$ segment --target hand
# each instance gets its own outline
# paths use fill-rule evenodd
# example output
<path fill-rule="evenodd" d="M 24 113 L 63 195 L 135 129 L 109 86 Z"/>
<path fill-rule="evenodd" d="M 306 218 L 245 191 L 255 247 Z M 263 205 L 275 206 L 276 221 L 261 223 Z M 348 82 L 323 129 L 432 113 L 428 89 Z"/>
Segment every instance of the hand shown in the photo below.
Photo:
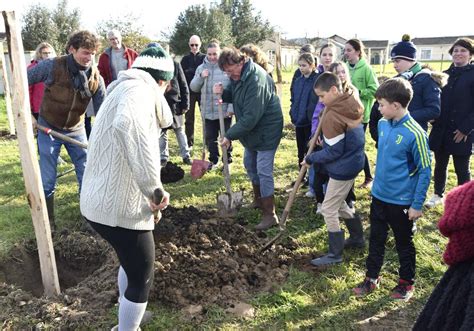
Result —
<path fill-rule="evenodd" d="M 422 212 L 421 210 L 417 210 L 411 207 L 410 207 L 408 211 L 408 216 L 409 220 L 415 221 L 422 216 Z"/>
<path fill-rule="evenodd" d="M 216 94 L 222 94 L 223 92 L 223 86 L 221 82 L 214 84 L 213 89 L 213 93 Z"/>
<path fill-rule="evenodd" d="M 221 146 L 226 148 L 228 149 L 231 145 L 231 140 L 227 139 L 229 138 L 223 137 L 225 138 L 221 138 L 220 137 L 219 142 Z"/>
<path fill-rule="evenodd" d="M 33 133 L 36 137 L 37 133 L 37 121 L 34 116 L 31 116 L 32 122 L 32 127 Z"/>
<path fill-rule="evenodd" d="M 159 204 L 153 203 L 153 199 L 149 199 L 149 204 L 150 208 L 154 214 L 155 216 L 155 223 L 157 223 L 161 218 L 161 210 L 163 210 L 167 208 L 169 204 L 170 199 L 170 195 L 167 191 L 163 190 L 163 197 L 160 203 Z"/>
<path fill-rule="evenodd" d="M 459 130 L 455 130 L 453 133 L 455 134 L 453 140 L 455 143 L 459 143 L 464 140 L 465 143 L 467 140 L 468 136 L 464 134 L 460 131 Z"/>
<path fill-rule="evenodd" d="M 227 111 L 229 112 L 226 113 L 226 117 L 231 118 L 233 115 L 234 117 L 234 112 Z"/>
<path fill-rule="evenodd" d="M 305 159 L 299 164 L 303 167 L 310 168 L 311 166 L 311 165 L 307 163 Z"/>
<path fill-rule="evenodd" d="M 316 144 L 320 146 L 323 146 L 323 142 L 321 138 L 321 136 L 319 136 L 316 140 Z"/>
<path fill-rule="evenodd" d="M 209 71 L 208 69 L 204 69 L 201 74 L 201 77 L 204 78 L 208 77 L 209 75 Z"/>

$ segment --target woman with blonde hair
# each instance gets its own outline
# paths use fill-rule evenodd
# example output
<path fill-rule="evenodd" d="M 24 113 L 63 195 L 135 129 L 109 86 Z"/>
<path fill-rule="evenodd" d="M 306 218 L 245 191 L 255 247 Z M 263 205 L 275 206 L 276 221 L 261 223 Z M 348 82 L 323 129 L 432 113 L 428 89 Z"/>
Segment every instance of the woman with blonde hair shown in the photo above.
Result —
<path fill-rule="evenodd" d="M 30 86 L 29 87 L 30 106 L 32 115 L 37 119 L 39 114 L 41 103 L 43 98 L 44 90 L 44 84 L 45 83 L 41 82 Z M 56 53 L 52 45 L 46 42 L 42 42 L 36 47 L 34 56 L 27 68 L 28 69 L 33 67 L 43 60 L 56 57 Z"/>

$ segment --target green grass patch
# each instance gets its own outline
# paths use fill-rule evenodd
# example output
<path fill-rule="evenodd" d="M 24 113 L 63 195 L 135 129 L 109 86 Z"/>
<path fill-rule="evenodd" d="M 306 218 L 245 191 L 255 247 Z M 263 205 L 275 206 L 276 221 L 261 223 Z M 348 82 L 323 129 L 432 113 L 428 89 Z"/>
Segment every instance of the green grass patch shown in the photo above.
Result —
<path fill-rule="evenodd" d="M 397 280 L 398 261 L 392 236 L 388 241 L 386 257 L 382 272 L 382 285 L 380 290 L 363 299 L 353 298 L 350 290 L 364 278 L 367 250 L 345 252 L 345 263 L 319 271 L 295 266 L 291 267 L 289 277 L 285 283 L 269 292 L 256 295 L 250 302 L 256 309 L 256 317 L 250 320 L 237 319 L 230 316 L 220 307 L 208 307 L 202 320 L 196 321 L 186 320 L 180 311 L 162 306 L 159 302 L 150 302 L 149 306 L 155 313 L 155 320 L 145 330 L 171 329 L 190 330 L 198 328 L 203 330 L 282 329 L 350 329 L 371 327 L 363 321 L 373 316 L 380 318 L 382 328 L 409 328 L 446 268 L 441 257 L 447 241 L 437 231 L 436 224 L 442 213 L 442 207 L 437 207 L 432 210 L 425 211 L 422 219 L 418 221 L 418 232 L 414 238 L 417 251 L 417 279 L 415 296 L 410 303 L 395 302 L 387 296 Z M 0 260 L 14 244 L 34 237 L 32 222 L 26 199 L 17 141 L 0 137 Z M 190 166 L 181 165 L 174 133 L 169 132 L 171 161 L 179 164 L 186 172 L 185 179 L 165 186 L 171 194 L 171 204 L 177 207 L 193 205 L 201 209 L 216 208 L 216 194 L 224 190 L 223 177 L 217 173 L 208 173 L 201 179 L 194 181 L 189 177 Z M 299 245 L 298 252 L 315 256 L 325 253 L 327 246 L 327 234 L 322 217 L 317 215 L 315 203 L 304 196 L 304 190 L 298 194 L 288 220 L 288 233 Z M 275 177 L 277 208 L 280 214 L 288 198 L 285 189 L 298 175 L 296 142 L 293 130 L 286 129 L 276 156 Z M 75 229 L 81 226 L 77 185 L 74 172 L 59 179 L 56 194 L 56 217 L 59 228 Z M 245 189 L 244 198 L 248 201 L 251 196 L 251 186 L 247 179 L 242 163 L 243 149 L 237 141 L 234 146 L 235 154 L 232 169 L 232 186 L 234 190 Z M 356 207 L 363 216 L 365 229 L 367 228 L 370 202 L 369 190 L 356 188 L 357 202 Z M 289 123 L 289 84 L 283 84 L 282 103 L 285 123 Z M 242 209 L 237 217 L 248 219 L 251 225 L 258 222 L 259 214 L 253 210 Z M 376 157 L 376 152 L 373 141 L 367 133 L 367 152 L 373 169 Z M 4 100 L 0 97 L 0 130 L 8 128 L 6 118 Z M 447 186 L 448 190 L 456 185 L 456 175 L 450 165 Z M 193 157 L 199 157 L 202 139 L 197 135 Z M 60 167 L 59 172 L 72 167 L 67 155 L 63 150 L 62 155 L 69 163 Z M 290 82 L 293 71 L 284 72 L 284 81 Z M 200 133 L 200 118 L 196 115 L 196 133 Z M 356 179 L 356 185 L 363 182 L 363 174 Z M 275 229 L 270 232 L 270 237 L 277 233 Z"/>

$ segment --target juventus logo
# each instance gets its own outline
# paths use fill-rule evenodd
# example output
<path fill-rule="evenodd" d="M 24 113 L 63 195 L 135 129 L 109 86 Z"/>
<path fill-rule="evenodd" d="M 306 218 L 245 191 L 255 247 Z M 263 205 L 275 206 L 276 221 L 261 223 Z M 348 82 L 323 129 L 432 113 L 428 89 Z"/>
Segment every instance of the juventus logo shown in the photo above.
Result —
<path fill-rule="evenodd" d="M 396 144 L 400 144 L 403 138 L 403 136 L 399 134 L 397 136 Z"/>

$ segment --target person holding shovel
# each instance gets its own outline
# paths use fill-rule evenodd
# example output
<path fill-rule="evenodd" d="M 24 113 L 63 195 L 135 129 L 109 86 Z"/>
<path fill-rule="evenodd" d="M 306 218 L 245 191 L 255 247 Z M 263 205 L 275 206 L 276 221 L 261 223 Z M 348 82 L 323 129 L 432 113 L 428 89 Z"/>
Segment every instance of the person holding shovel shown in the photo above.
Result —
<path fill-rule="evenodd" d="M 219 96 L 212 93 L 212 89 L 214 84 L 219 82 L 223 84 L 224 88 L 230 84 L 230 80 L 224 72 L 219 67 L 217 62 L 221 51 L 218 40 L 211 40 L 207 46 L 207 52 L 203 63 L 196 69 L 196 73 L 190 84 L 191 91 L 201 94 L 201 112 L 203 112 L 205 121 L 205 129 L 206 135 L 205 139 L 209 152 L 210 170 L 216 170 L 219 166 L 219 153 L 217 141 L 220 128 L 219 124 L 218 107 Z M 226 132 L 230 127 L 232 119 L 231 106 L 223 102 L 222 107 L 224 114 L 224 125 Z M 228 162 L 232 164 L 232 146 L 227 151 Z M 204 83 L 207 79 L 207 84 Z"/>
<path fill-rule="evenodd" d="M 265 230 L 279 223 L 275 213 L 274 190 L 274 181 L 273 174 L 275 154 L 282 136 L 283 124 L 283 116 L 279 98 L 276 93 L 275 85 L 271 77 L 266 73 L 264 69 L 257 65 L 249 58 L 240 53 L 237 48 L 223 48 L 218 61 L 219 67 L 230 77 L 231 83 L 226 89 L 219 83 L 214 85 L 213 90 L 215 94 L 222 94 L 222 101 L 232 103 L 236 118 L 236 123 L 225 133 L 224 138 L 219 142 L 224 146 L 229 147 L 232 140 L 238 139 L 245 148 L 244 157 L 244 165 L 254 190 L 254 206 L 262 209 L 263 217 L 260 223 L 256 226 L 256 230 Z"/>
<path fill-rule="evenodd" d="M 118 275 L 119 301 L 118 330 L 137 330 L 145 313 L 149 292 L 153 282 L 155 253 L 153 230 L 160 217 L 159 210 L 166 208 L 169 203 L 169 194 L 163 190 L 160 178 L 160 157 L 159 138 L 161 129 L 172 125 L 173 118 L 164 96 L 168 83 L 174 75 L 174 64 L 169 54 L 160 47 L 151 47 L 144 50 L 134 62 L 131 69 L 119 73 L 117 80 L 111 83 L 108 88 L 109 94 L 98 114 L 91 133 L 89 149 L 89 160 L 86 168 L 80 202 L 81 212 L 93 228 L 114 248 L 120 263 Z M 162 198 L 154 199 L 156 191 L 161 191 Z"/>
<path fill-rule="evenodd" d="M 73 34 L 68 41 L 69 55 L 43 60 L 37 65 L 27 70 L 29 86 L 42 82 L 46 83 L 38 120 L 33 120 L 33 127 L 36 127 L 36 123 L 70 137 L 82 143 L 88 142 L 84 126 L 84 117 L 88 104 L 92 100 L 96 112 L 102 103 L 106 92 L 104 82 L 96 66 L 93 66 L 93 59 L 100 44 L 99 39 L 93 33 L 84 30 Z M 75 144 L 57 138 L 53 139 L 48 133 L 38 130 L 38 142 L 40 158 L 39 162 L 43 187 L 45 195 L 48 214 L 51 226 L 55 229 L 54 214 L 54 196 L 56 184 L 57 168 L 58 159 L 62 145 L 65 146 L 74 165 L 79 185 L 79 192 L 81 189 L 82 179 L 86 162 L 86 149 Z"/>

